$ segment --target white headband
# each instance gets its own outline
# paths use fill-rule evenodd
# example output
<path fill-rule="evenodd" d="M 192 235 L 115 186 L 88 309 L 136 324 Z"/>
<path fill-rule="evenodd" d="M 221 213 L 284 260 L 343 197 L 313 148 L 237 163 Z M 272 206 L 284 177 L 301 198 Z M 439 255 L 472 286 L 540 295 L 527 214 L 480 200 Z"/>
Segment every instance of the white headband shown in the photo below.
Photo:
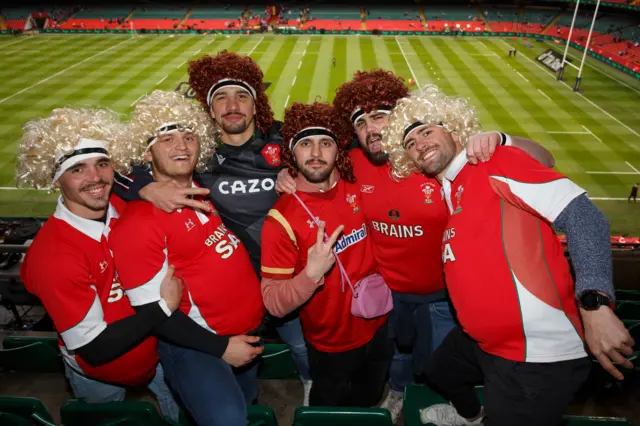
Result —
<path fill-rule="evenodd" d="M 100 157 L 109 158 L 107 148 L 107 143 L 104 141 L 81 138 L 79 142 L 71 153 L 66 154 L 62 152 L 57 153 L 55 159 L 56 169 L 53 179 L 52 184 L 55 184 L 64 172 L 73 166 L 86 159 Z"/>
<path fill-rule="evenodd" d="M 226 78 L 227 79 L 222 79 L 213 84 L 209 90 L 207 96 L 207 103 L 210 107 L 215 93 L 224 88 L 231 87 L 239 88 L 245 91 L 250 94 L 255 102 L 257 95 L 255 89 L 249 84 L 243 80 Z"/>
<path fill-rule="evenodd" d="M 147 151 L 156 143 L 158 139 L 158 135 L 161 136 L 167 135 L 179 132 L 187 131 L 192 132 L 192 129 L 185 127 L 178 123 L 173 122 L 171 123 L 166 123 L 162 125 L 155 129 L 155 134 L 149 137 L 147 145 Z"/>

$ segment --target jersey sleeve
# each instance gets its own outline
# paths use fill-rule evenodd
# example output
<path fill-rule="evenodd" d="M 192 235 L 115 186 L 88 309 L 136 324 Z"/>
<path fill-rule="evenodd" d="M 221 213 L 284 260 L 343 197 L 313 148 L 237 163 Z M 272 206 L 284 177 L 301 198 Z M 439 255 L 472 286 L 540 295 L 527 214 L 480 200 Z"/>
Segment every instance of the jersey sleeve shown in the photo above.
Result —
<path fill-rule="evenodd" d="M 28 289 L 33 292 L 39 297 L 52 320 L 66 347 L 70 350 L 74 350 L 88 344 L 106 329 L 107 325 L 104 319 L 103 311 L 89 264 L 81 252 L 76 252 L 58 248 L 55 255 L 32 257 L 28 252 L 22 265 L 21 276 Z"/>
<path fill-rule="evenodd" d="M 490 182 L 493 189 L 502 199 L 517 207 L 552 223 L 572 200 L 587 192 L 560 173 L 544 166 L 522 151 L 512 147 L 499 147 L 492 158 L 486 163 Z"/>
<path fill-rule="evenodd" d="M 168 268 L 168 262 L 164 231 L 161 223 L 154 213 L 151 205 L 143 205 L 147 202 L 133 202 L 128 205 L 123 215 L 117 222 L 109 238 L 109 243 L 113 254 L 118 275 L 132 306 L 144 305 L 161 300 L 160 286 Z"/>
<path fill-rule="evenodd" d="M 295 271 L 295 267 L 297 263 L 299 254 L 298 249 L 298 245 L 294 231 L 287 219 L 277 209 L 271 209 L 268 213 L 263 226 L 261 240 L 262 238 L 261 269 L 261 276 L 265 278 L 270 278 L 279 280 L 293 278 Z"/>

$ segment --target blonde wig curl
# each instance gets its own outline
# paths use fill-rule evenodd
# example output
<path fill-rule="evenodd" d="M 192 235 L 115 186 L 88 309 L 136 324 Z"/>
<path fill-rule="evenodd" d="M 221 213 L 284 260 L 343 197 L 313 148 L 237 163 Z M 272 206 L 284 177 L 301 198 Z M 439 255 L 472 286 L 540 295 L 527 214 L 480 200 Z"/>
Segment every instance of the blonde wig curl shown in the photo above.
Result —
<path fill-rule="evenodd" d="M 471 136 L 481 131 L 481 127 L 476 116 L 475 108 L 468 104 L 467 100 L 459 97 L 447 96 L 435 85 L 426 85 L 417 93 L 399 100 L 390 115 L 388 127 L 382 131 L 382 146 L 384 151 L 388 153 L 394 176 L 400 178 L 407 178 L 413 173 L 421 173 L 409 157 L 404 148 L 404 132 L 406 127 L 417 122 L 431 125 L 440 124 L 448 131 L 458 135 L 463 146 Z"/>
<path fill-rule="evenodd" d="M 149 145 L 149 139 L 160 136 L 156 130 L 160 127 L 170 123 L 177 123 L 181 129 L 189 129 L 198 136 L 200 147 L 200 153 L 195 169 L 199 171 L 205 170 L 208 162 L 214 154 L 216 143 L 214 122 L 205 110 L 198 104 L 188 99 L 178 92 L 174 91 L 163 91 L 157 90 L 139 100 L 131 116 L 129 140 L 133 154 L 131 158 L 133 163 L 141 164 L 145 163 L 144 155 Z"/>
<path fill-rule="evenodd" d="M 48 117 L 29 121 L 23 127 L 23 136 L 20 141 L 17 161 L 16 180 L 18 187 L 44 188 L 48 187 L 53 190 L 53 178 L 56 171 L 56 156 L 61 154 L 66 155 L 72 153 L 82 138 L 104 141 L 115 170 L 121 172 L 127 171 L 129 155 L 123 142 L 125 127 L 120 120 L 119 114 L 107 109 L 85 109 L 59 108 L 53 110 Z"/>

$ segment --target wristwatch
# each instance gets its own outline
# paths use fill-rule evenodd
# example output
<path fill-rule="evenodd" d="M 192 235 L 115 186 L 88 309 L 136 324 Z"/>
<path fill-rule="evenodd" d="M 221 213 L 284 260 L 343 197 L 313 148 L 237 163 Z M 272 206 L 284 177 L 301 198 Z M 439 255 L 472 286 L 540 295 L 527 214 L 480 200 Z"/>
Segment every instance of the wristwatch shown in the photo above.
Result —
<path fill-rule="evenodd" d="M 584 292 L 579 296 L 578 303 L 580 307 L 586 310 L 590 311 L 597 310 L 601 306 L 610 306 L 611 301 L 609 297 L 599 293 L 599 292 L 590 290 Z"/>

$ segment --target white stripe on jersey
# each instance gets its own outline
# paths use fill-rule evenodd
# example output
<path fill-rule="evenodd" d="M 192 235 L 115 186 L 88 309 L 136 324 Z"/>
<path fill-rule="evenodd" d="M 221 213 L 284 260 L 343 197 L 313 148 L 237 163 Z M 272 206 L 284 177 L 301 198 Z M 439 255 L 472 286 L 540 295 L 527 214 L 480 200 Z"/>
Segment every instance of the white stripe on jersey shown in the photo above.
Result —
<path fill-rule="evenodd" d="M 126 291 L 126 293 L 132 306 L 138 306 L 160 301 L 161 300 L 160 291 L 161 284 L 168 270 L 168 253 L 166 248 L 163 250 L 165 258 L 161 268 L 154 277 L 153 277 L 147 282 L 135 288 Z"/>
<path fill-rule="evenodd" d="M 532 183 L 520 182 L 506 177 L 493 175 L 489 177 L 508 184 L 512 193 L 521 199 L 527 204 L 550 222 L 553 223 L 559 215 L 573 199 L 587 192 L 567 178 L 558 179 L 553 181 L 542 183 Z"/>
<path fill-rule="evenodd" d="M 522 285 L 516 276 L 512 273 L 516 285 L 524 329 L 526 350 L 525 362 L 537 362 L 541 363 L 554 362 L 582 358 L 587 356 L 584 348 L 584 344 L 574 326 L 563 311 L 552 307 L 537 298 Z"/>
<path fill-rule="evenodd" d="M 89 343 L 97 337 L 100 333 L 106 329 L 107 324 L 104 320 L 103 310 L 97 293 L 91 307 L 83 319 L 73 327 L 61 333 L 60 333 L 66 347 L 70 350 L 74 350 L 83 346 Z M 93 289 L 95 292 L 95 287 L 91 286 Z"/>
<path fill-rule="evenodd" d="M 207 323 L 203 317 L 198 307 L 194 302 L 189 291 L 187 291 L 189 298 L 191 306 L 188 316 L 195 322 L 199 325 L 211 332 L 216 333 Z"/>

